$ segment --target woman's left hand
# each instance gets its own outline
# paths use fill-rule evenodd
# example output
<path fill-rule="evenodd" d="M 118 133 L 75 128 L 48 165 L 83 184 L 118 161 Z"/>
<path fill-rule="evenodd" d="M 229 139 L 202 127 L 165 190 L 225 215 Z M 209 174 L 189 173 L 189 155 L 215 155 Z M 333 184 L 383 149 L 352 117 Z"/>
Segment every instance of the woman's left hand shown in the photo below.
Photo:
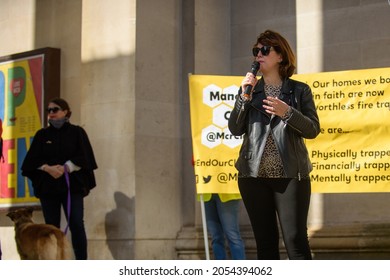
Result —
<path fill-rule="evenodd" d="M 289 108 L 289 106 L 283 101 L 276 97 L 272 97 L 268 96 L 267 98 L 262 101 L 265 103 L 263 106 L 265 108 L 266 112 L 270 114 L 279 116 L 280 117 L 284 116 Z"/>

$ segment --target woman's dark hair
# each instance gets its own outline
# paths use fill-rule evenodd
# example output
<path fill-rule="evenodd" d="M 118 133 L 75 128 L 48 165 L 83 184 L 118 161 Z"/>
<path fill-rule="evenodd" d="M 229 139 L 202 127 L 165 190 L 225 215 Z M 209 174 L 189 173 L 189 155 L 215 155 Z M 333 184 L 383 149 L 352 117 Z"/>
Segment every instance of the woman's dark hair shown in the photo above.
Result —
<path fill-rule="evenodd" d="M 51 100 L 50 99 L 49 103 L 53 103 L 57 105 L 63 110 L 67 110 L 66 118 L 70 118 L 72 113 L 68 103 L 64 99 L 60 98 L 56 98 Z"/>
<path fill-rule="evenodd" d="M 261 33 L 258 37 L 256 42 L 254 46 L 260 44 L 264 46 L 272 46 L 277 53 L 281 54 L 282 58 L 279 67 L 279 75 L 283 78 L 291 77 L 296 69 L 296 60 L 295 55 L 286 39 L 283 36 L 276 32 L 271 30 L 266 30 L 265 32 Z"/>

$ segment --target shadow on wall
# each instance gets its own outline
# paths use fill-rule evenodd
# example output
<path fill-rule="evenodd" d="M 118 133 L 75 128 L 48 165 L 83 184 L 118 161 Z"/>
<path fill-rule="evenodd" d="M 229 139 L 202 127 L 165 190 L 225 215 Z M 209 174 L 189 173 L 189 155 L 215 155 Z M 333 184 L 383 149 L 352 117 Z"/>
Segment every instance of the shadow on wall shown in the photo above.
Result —
<path fill-rule="evenodd" d="M 135 228 L 134 197 L 130 198 L 121 192 L 115 192 L 114 197 L 116 205 L 116 208 L 106 214 L 105 221 L 105 229 L 108 247 L 113 257 L 113 259 L 118 260 L 134 259 L 134 242 Z"/>

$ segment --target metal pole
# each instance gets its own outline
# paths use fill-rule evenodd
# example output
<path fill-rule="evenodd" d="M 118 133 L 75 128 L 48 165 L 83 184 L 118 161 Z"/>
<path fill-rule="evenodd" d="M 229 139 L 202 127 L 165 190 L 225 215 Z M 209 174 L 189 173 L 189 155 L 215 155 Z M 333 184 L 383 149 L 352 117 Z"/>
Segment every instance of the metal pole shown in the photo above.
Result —
<path fill-rule="evenodd" d="M 205 248 L 206 256 L 206 260 L 210 260 L 209 247 L 208 239 L 207 226 L 205 210 L 203 194 L 200 194 L 201 210 L 203 227 L 203 231 Z"/>

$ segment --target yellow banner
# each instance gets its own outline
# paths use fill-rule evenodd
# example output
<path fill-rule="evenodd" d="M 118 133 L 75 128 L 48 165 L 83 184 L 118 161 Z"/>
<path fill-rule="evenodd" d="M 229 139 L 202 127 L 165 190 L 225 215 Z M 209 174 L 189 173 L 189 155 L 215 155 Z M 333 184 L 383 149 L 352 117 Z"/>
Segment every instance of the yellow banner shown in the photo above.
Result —
<path fill-rule="evenodd" d="M 321 125 L 321 133 L 317 138 L 306 142 L 314 169 L 311 174 L 312 188 L 313 192 L 324 193 L 379 192 L 390 192 L 390 68 L 371 69 L 295 75 L 291 78 L 308 83 L 312 89 Z M 242 141 L 242 137 L 235 137 L 230 133 L 227 125 L 229 116 L 234 104 L 242 77 L 228 76 L 216 76 L 193 75 L 189 76 L 191 119 L 193 148 L 197 193 L 238 193 L 237 180 L 237 171 L 234 166 Z"/>

